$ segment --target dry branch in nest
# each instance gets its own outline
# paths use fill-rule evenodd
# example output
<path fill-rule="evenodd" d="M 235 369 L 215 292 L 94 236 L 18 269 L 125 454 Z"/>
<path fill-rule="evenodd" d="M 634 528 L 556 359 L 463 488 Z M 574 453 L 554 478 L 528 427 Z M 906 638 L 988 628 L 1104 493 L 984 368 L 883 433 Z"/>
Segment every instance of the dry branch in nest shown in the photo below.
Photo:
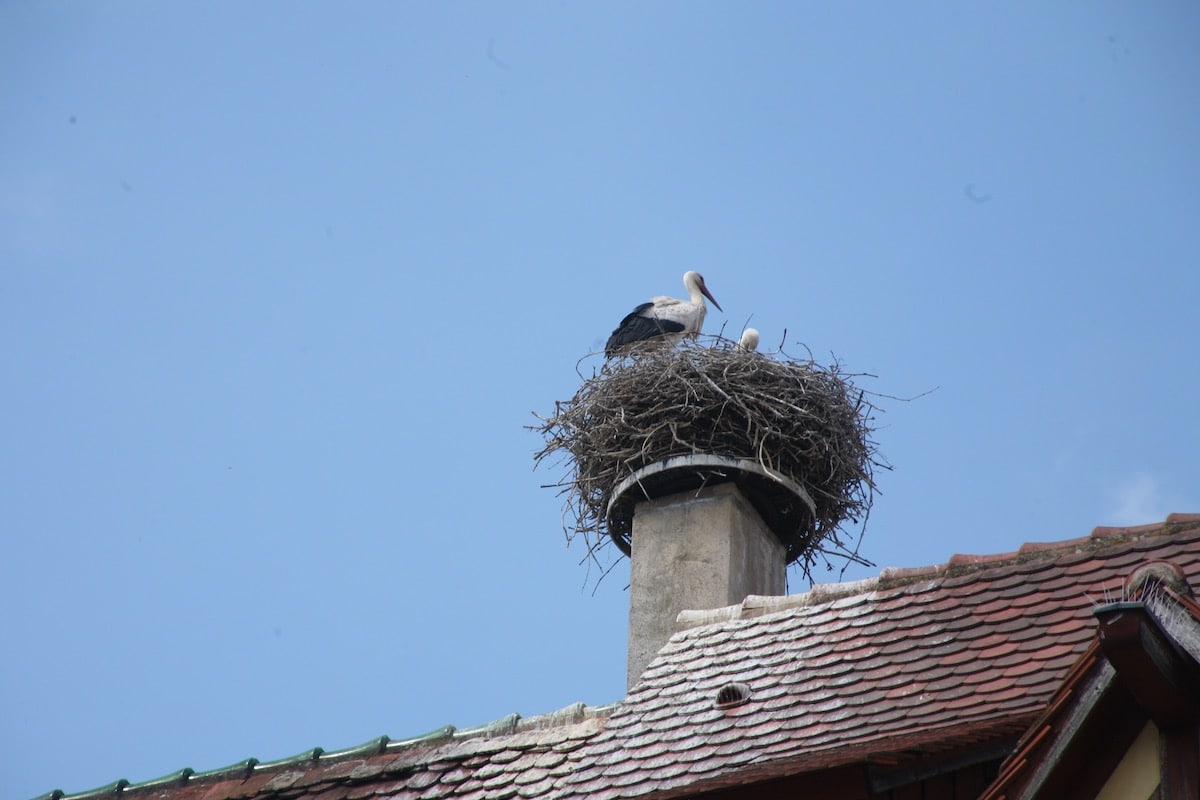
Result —
<path fill-rule="evenodd" d="M 852 561 L 863 561 L 847 543 L 860 540 L 841 531 L 843 524 L 865 522 L 875 491 L 873 468 L 887 466 L 877 460 L 872 424 L 877 409 L 835 364 L 826 368 L 777 353 L 746 352 L 722 337 L 702 337 L 702 341 L 668 346 L 653 341 L 624 358 L 607 362 L 586 380 L 571 400 L 557 403 L 553 417 L 539 417 L 545 447 L 536 455 L 537 464 L 554 455 L 569 462 L 569 473 L 558 485 L 566 496 L 563 524 L 569 540 L 582 534 L 591 554 L 611 537 L 626 551 L 630 534 L 623 521 L 608 519 L 614 488 L 639 469 L 671 457 L 701 454 L 747 459 L 800 485 L 810 496 L 816 512 L 793 513 L 784 530 L 773 528 L 787 549 L 789 563 L 799 563 L 807 576 L 820 556 L 840 555 Z M 717 472 L 705 479 L 730 479 Z"/>

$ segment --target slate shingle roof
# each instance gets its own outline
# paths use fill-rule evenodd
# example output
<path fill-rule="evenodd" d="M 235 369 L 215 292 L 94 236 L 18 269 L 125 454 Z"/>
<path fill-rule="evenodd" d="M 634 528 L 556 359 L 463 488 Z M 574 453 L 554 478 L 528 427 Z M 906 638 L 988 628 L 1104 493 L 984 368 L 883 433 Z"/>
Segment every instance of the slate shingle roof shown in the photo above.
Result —
<path fill-rule="evenodd" d="M 179 774 L 147 785 L 108 787 L 76 797 L 177 800 L 356 800 L 370 798 L 569 798 L 668 797 L 855 763 L 895 765 L 952 751 L 1011 744 L 1039 713 L 1096 632 L 1090 608 L 1121 592 L 1122 582 L 1138 565 L 1150 560 L 1169 560 L 1200 587 L 1200 514 L 1170 516 L 1164 524 L 1127 528 L 1098 528 L 1090 536 L 1062 542 L 1026 545 L 1016 552 L 985 556 L 957 555 L 939 566 L 886 570 L 874 580 L 817 587 L 807 594 L 778 598 L 749 598 L 737 607 L 680 615 L 691 627 L 674 635 L 623 702 L 604 708 L 572 707 L 545 717 L 503 720 L 489 729 L 457 733 L 449 728 L 407 743 L 379 741 L 343 754 L 313 754 L 272 765 L 240 765 L 204 775 Z M 716 707 L 721 690 L 732 704 Z"/>

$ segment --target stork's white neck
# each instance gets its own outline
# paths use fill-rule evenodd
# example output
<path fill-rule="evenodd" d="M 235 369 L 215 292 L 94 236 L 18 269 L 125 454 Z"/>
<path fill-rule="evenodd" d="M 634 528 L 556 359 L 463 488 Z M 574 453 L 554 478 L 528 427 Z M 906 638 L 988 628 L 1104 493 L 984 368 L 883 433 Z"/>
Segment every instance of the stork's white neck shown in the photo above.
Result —
<path fill-rule="evenodd" d="M 691 271 L 684 274 L 683 282 L 692 303 L 698 306 L 701 310 L 703 316 L 706 306 L 704 296 L 700 289 L 701 279 L 698 273 Z"/>

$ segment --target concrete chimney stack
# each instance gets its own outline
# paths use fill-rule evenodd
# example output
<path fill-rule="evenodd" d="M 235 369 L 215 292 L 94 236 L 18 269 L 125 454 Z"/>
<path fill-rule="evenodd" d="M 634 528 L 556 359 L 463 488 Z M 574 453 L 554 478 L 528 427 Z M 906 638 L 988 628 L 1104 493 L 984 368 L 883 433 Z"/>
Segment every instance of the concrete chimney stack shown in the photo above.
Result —
<path fill-rule="evenodd" d="M 749 595 L 776 596 L 785 593 L 787 564 L 810 565 L 814 552 L 841 548 L 835 533 L 843 520 L 866 516 L 874 491 L 871 475 L 875 445 L 869 440 L 872 404 L 836 371 L 776 354 L 766 355 L 719 337 L 710 345 L 683 342 L 671 347 L 650 348 L 609 360 L 541 427 L 548 444 L 536 459 L 559 453 L 570 457 L 572 469 L 565 513 L 592 548 L 602 545 L 604 534 L 631 560 L 630 617 L 627 680 L 632 687 L 675 630 L 677 616 L 684 610 L 704 611 L 740 603 Z"/>
<path fill-rule="evenodd" d="M 783 595 L 786 590 L 786 549 L 734 483 L 725 483 L 648 500 L 636 504 L 632 520 L 630 608 L 627 684 L 631 688 L 674 631 L 676 618 L 681 610 L 704 610 L 741 603 L 747 595 Z"/>

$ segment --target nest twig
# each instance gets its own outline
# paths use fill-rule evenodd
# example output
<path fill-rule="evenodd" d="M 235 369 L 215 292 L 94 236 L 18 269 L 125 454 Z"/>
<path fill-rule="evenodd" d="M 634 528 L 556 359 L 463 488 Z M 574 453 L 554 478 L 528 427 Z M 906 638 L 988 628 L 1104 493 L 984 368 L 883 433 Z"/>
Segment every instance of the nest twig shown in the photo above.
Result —
<path fill-rule="evenodd" d="M 807 577 L 819 557 L 839 554 L 851 561 L 864 562 L 840 528 L 846 523 L 865 522 L 875 494 L 873 468 L 887 466 L 877 459 L 872 424 L 877 409 L 835 364 L 827 367 L 789 358 L 781 351 L 769 354 L 742 351 L 733 341 L 717 336 L 673 346 L 652 343 L 619 360 L 609 361 L 586 380 L 571 400 L 557 403 L 553 417 L 538 417 L 545 446 L 535 457 L 537 464 L 555 455 L 569 462 L 569 474 L 557 485 L 566 496 L 563 525 L 569 540 L 582 534 L 591 555 L 612 536 L 628 535 L 627 531 L 611 531 L 607 514 L 614 487 L 639 469 L 672 456 L 706 454 L 751 460 L 802 485 L 816 506 L 784 540 L 791 562 L 799 563 Z"/>

